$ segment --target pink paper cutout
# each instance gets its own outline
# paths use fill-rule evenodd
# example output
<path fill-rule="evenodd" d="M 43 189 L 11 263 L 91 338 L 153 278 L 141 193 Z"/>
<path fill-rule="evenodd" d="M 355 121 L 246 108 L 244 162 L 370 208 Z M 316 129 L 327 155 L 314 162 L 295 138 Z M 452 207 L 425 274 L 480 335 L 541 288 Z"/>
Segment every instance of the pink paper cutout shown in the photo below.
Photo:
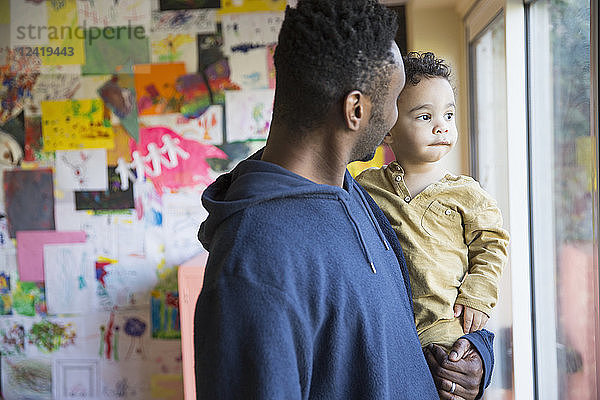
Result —
<path fill-rule="evenodd" d="M 160 126 L 140 128 L 140 138 L 136 147 L 134 141 L 131 149 L 132 153 L 137 150 L 141 157 L 145 157 L 148 153 L 148 145 L 153 143 L 160 149 L 163 145 L 162 136 L 167 135 L 179 141 L 177 146 L 189 154 L 187 159 L 178 156 L 176 167 L 170 168 L 163 165 L 161 169 L 161 175 L 154 177 L 148 177 L 153 183 L 158 192 L 162 193 L 165 188 L 170 189 L 175 189 L 192 186 L 201 185 L 208 186 L 213 180 L 209 175 L 210 167 L 205 158 L 211 158 L 228 159 L 226 153 L 214 146 L 201 143 L 195 140 L 186 139 L 174 132 L 168 128 Z M 151 161 L 146 163 L 148 169 L 152 167 Z"/>
<path fill-rule="evenodd" d="M 82 243 L 86 243 L 86 233 L 83 231 L 17 231 L 16 235 L 17 245 L 17 257 L 19 277 L 20 281 L 40 282 L 44 282 L 44 261 L 43 256 L 45 244 L 61 244 Z"/>

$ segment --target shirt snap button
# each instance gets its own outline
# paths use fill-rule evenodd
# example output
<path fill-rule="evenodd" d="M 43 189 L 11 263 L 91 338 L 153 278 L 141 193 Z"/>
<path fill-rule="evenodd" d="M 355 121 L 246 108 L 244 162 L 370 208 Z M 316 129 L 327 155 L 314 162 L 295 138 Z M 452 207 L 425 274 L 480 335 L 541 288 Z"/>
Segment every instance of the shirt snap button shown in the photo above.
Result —
<path fill-rule="evenodd" d="M 452 214 L 451 213 L 451 212 L 448 208 L 446 211 L 445 209 L 445 214 L 448 215 Z"/>
<path fill-rule="evenodd" d="M 407 202 L 408 203 L 411 199 L 411 197 L 410 196 L 406 196 L 404 199 L 406 203 Z"/>
<path fill-rule="evenodd" d="M 395 179 L 398 183 L 399 182 L 402 180 L 402 177 L 400 176 L 396 176 Z"/>

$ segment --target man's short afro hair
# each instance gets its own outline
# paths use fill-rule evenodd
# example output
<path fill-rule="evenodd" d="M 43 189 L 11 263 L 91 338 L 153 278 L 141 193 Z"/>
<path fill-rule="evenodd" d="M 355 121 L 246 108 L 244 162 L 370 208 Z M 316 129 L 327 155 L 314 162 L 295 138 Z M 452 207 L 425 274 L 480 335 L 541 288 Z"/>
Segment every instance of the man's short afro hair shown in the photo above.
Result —
<path fill-rule="evenodd" d="M 274 113 L 285 124 L 298 130 L 305 130 L 322 122 L 329 110 L 353 90 L 359 90 L 368 95 L 376 93 L 382 80 L 389 72 L 388 66 L 395 63 L 390 49 L 398 27 L 395 13 L 375 0 L 299 0 L 296 8 L 287 7 L 274 56 L 276 71 L 276 89 Z"/>

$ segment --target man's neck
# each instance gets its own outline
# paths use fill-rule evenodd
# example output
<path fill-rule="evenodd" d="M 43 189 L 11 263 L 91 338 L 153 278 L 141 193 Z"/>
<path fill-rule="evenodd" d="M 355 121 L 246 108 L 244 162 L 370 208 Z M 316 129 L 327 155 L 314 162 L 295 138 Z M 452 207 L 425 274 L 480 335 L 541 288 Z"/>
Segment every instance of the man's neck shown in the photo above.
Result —
<path fill-rule="evenodd" d="M 293 133 L 274 132 L 272 129 L 261 159 L 276 164 L 318 184 L 325 184 L 342 187 L 348 159 L 338 145 L 327 138 L 336 135 L 328 135 L 318 132 L 303 137 L 297 140 L 289 140 L 287 135 L 293 135 Z"/>

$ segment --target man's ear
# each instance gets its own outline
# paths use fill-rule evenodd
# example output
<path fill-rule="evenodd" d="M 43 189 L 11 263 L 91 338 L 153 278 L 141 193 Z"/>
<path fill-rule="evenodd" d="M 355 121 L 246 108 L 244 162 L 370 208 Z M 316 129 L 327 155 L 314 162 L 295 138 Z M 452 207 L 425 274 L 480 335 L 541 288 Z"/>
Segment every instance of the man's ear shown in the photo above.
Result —
<path fill-rule="evenodd" d="M 384 137 L 384 143 L 388 144 L 386 145 L 391 145 L 393 142 L 393 137 L 392 137 L 390 132 L 388 132 Z"/>
<path fill-rule="evenodd" d="M 358 90 L 354 90 L 345 97 L 344 106 L 344 117 L 347 128 L 354 131 L 359 130 L 362 122 L 368 120 L 371 106 L 370 102 L 364 94 Z"/>

